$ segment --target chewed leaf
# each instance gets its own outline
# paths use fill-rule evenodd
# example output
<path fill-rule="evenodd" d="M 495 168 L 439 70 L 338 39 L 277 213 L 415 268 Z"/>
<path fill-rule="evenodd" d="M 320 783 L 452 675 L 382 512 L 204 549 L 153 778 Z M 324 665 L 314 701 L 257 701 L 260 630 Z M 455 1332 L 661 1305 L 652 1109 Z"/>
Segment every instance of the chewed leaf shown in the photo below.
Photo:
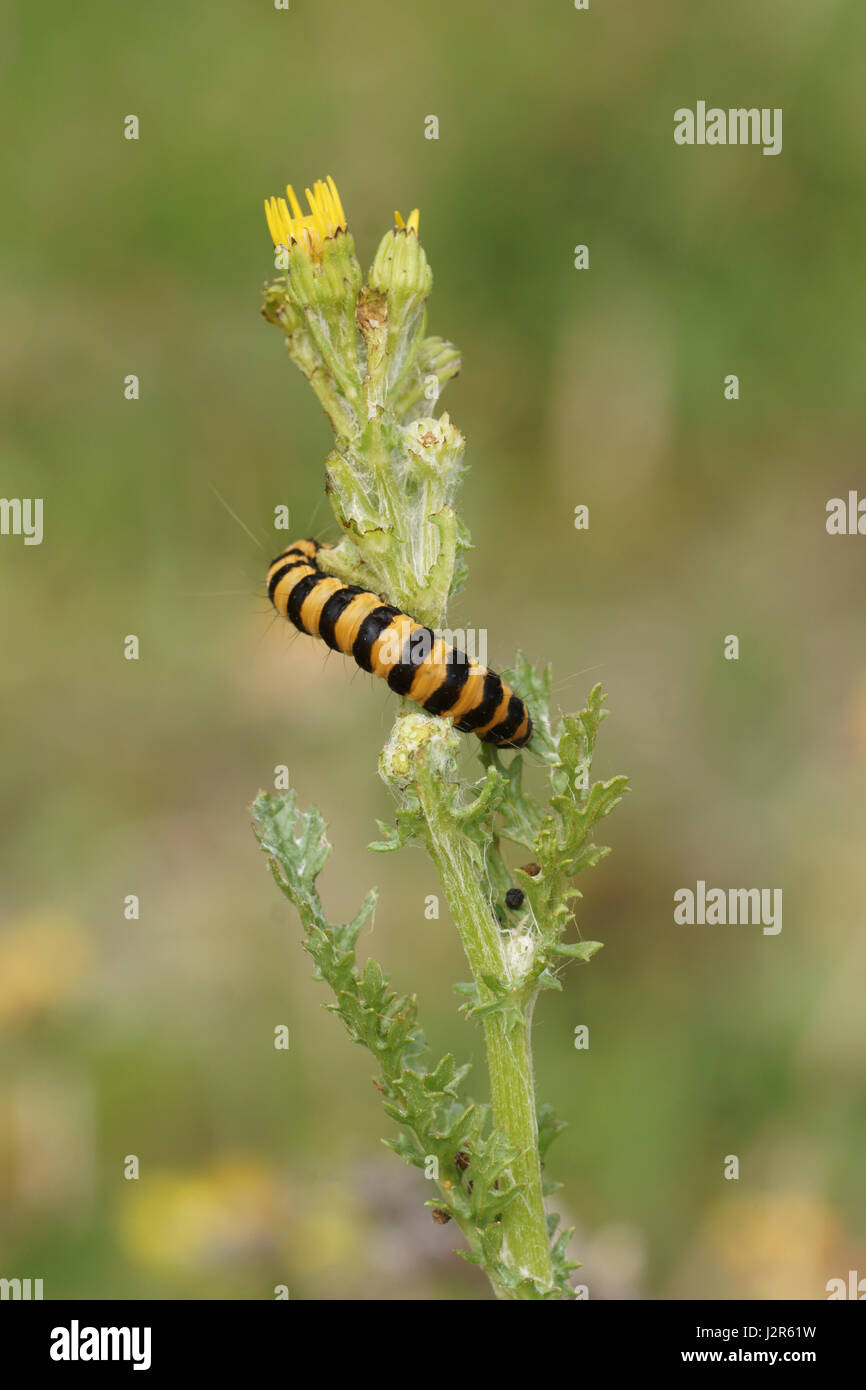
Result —
<path fill-rule="evenodd" d="M 301 883 L 311 888 L 331 852 L 324 819 L 317 807 L 298 813 L 295 792 L 289 791 L 279 796 L 261 792 L 253 803 L 251 810 L 256 835 L 264 851 L 276 860 L 286 873 L 287 881 Z"/>

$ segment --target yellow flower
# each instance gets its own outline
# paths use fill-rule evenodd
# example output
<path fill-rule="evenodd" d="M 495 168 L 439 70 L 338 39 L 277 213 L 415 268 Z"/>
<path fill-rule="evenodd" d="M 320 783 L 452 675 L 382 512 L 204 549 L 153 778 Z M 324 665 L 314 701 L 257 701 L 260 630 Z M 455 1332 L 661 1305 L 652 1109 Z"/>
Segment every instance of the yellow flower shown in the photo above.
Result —
<path fill-rule="evenodd" d="M 27 1022 L 59 1007 L 74 994 L 87 970 L 90 953 L 90 945 L 87 935 L 78 924 L 62 915 L 49 914 L 21 919 L 6 929 L 0 939 L 0 1025 Z"/>
<path fill-rule="evenodd" d="M 419 209 L 414 209 L 405 223 L 399 211 L 395 211 L 395 224 L 398 229 L 404 229 L 408 232 L 413 232 L 419 236 L 419 231 L 420 213 Z"/>
<path fill-rule="evenodd" d="M 315 259 L 321 259 L 325 241 L 347 230 L 347 219 L 334 180 L 329 176 L 326 181 L 318 180 L 312 189 L 304 190 L 311 212 L 305 216 L 292 186 L 287 184 L 288 199 L 272 197 L 265 200 L 265 212 L 269 230 L 275 246 L 290 249 L 294 244 L 302 245 Z"/>
<path fill-rule="evenodd" d="M 275 247 L 290 250 L 293 245 L 301 245 L 314 259 L 321 260 L 325 242 L 347 230 L 347 218 L 334 180 L 329 175 L 325 181 L 317 180 L 312 189 L 306 188 L 305 193 L 310 211 L 305 215 L 292 185 L 287 185 L 287 198 L 269 197 L 264 204 L 267 223 Z M 415 208 L 405 222 L 399 211 L 395 212 L 395 228 L 418 235 L 420 214 Z"/>
<path fill-rule="evenodd" d="M 837 1215 L 821 1196 L 808 1191 L 784 1190 L 763 1193 L 725 1194 L 708 1212 L 707 1231 L 710 1245 L 743 1299 L 812 1299 L 823 1296 L 825 1281 L 840 1261 L 834 1253 L 838 1245 L 839 1227 Z"/>
<path fill-rule="evenodd" d="M 129 1183 L 117 1210 L 120 1238 L 126 1250 L 141 1263 L 164 1272 L 199 1271 L 248 1259 L 264 1258 L 275 1242 L 275 1233 L 284 1223 L 284 1197 L 278 1175 L 265 1161 L 242 1155 L 224 1155 L 202 1169 L 154 1171 L 145 1183 Z"/>

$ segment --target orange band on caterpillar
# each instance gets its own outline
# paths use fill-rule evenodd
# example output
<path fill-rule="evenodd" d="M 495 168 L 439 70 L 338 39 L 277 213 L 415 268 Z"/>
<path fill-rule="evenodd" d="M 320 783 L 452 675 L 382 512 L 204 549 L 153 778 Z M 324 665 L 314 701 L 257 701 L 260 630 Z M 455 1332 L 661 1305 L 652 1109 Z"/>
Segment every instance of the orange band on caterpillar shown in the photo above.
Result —
<path fill-rule="evenodd" d="M 458 730 L 475 733 L 481 740 L 503 748 L 520 748 L 530 741 L 534 728 L 525 704 L 498 675 L 440 638 L 376 594 L 323 573 L 315 562 L 321 544 L 308 538 L 294 543 L 271 563 L 268 574 L 268 594 L 276 610 L 302 632 L 320 638 L 331 648 L 353 658 L 361 668 L 386 680 L 392 690 L 421 705 L 429 713 L 453 720 Z"/>

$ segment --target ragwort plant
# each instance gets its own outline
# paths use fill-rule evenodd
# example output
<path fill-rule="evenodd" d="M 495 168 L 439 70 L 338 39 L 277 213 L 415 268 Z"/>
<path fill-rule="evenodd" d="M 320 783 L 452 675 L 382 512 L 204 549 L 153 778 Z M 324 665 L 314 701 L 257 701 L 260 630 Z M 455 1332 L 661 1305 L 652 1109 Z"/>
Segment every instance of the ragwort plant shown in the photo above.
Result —
<path fill-rule="evenodd" d="M 369 1050 L 378 1065 L 377 1088 L 397 1134 L 385 1143 L 434 1182 L 433 1220 L 457 1223 L 466 1242 L 460 1256 L 484 1268 L 497 1295 L 509 1299 L 558 1299 L 571 1296 L 569 1236 L 544 1201 L 559 1184 L 542 1181 L 542 1159 L 561 1126 L 548 1106 L 536 1107 L 530 1028 L 537 995 L 561 987 L 561 970 L 570 960 L 589 962 L 601 943 L 564 939 L 574 923 L 575 878 L 609 852 L 592 840 L 595 825 L 623 798 L 627 779 L 590 780 L 598 729 L 605 715 L 600 685 L 590 692 L 585 709 L 550 723 L 550 675 L 519 657 L 506 677 L 528 705 L 535 728 L 529 751 L 545 767 L 548 790 L 543 804 L 523 786 L 524 757 L 479 742 L 480 770 L 468 779 L 457 768 L 462 739 L 448 719 L 429 715 L 402 699 L 378 769 L 397 801 L 394 823 L 382 824 L 370 850 L 387 854 L 419 842 L 435 864 L 471 970 L 471 982 L 457 986 L 464 1013 L 484 1030 L 491 1103 L 477 1104 L 463 1094 L 468 1066 L 429 1057 L 414 995 L 397 994 L 379 963 L 356 960 L 357 940 L 377 901 L 372 889 L 352 922 L 333 925 L 327 918 L 315 883 L 331 851 L 321 811 L 298 806 L 294 792 L 259 795 L 251 808 L 255 831 L 279 887 L 299 913 L 317 979 L 326 981 L 349 1037 Z M 336 442 L 325 462 L 325 488 L 343 538 L 317 557 L 325 572 L 381 594 L 434 630 L 444 624 L 448 599 L 464 582 L 469 534 L 453 506 L 463 467 L 464 438 L 445 413 L 433 415 L 439 394 L 461 365 L 454 345 L 426 332 L 426 305 L 433 279 L 419 236 L 418 211 L 386 231 L 364 282 L 336 187 L 331 179 L 307 191 L 310 213 L 304 214 L 294 193 L 265 203 L 280 275 L 265 289 L 263 314 L 284 333 L 289 354 L 312 386 L 331 422 Z M 515 884 L 524 896 L 504 925 L 494 907 Z M 519 847 L 528 860 L 522 870 L 505 867 L 503 841 Z"/>

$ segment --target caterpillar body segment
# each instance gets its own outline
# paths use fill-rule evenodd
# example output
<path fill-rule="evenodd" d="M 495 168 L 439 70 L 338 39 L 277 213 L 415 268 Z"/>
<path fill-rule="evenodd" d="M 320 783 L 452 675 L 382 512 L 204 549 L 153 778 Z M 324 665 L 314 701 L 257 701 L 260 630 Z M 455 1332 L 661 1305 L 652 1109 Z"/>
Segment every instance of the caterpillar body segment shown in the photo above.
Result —
<path fill-rule="evenodd" d="M 427 712 L 452 720 L 456 727 L 500 748 L 517 748 L 528 744 L 534 730 L 526 705 L 497 674 L 445 641 L 378 595 L 322 572 L 316 560 L 321 544 L 308 538 L 293 543 L 271 563 L 268 574 L 268 593 L 273 606 L 301 632 L 321 638 L 330 648 L 353 658 L 362 669 L 387 681 L 392 690 L 421 705 Z"/>

